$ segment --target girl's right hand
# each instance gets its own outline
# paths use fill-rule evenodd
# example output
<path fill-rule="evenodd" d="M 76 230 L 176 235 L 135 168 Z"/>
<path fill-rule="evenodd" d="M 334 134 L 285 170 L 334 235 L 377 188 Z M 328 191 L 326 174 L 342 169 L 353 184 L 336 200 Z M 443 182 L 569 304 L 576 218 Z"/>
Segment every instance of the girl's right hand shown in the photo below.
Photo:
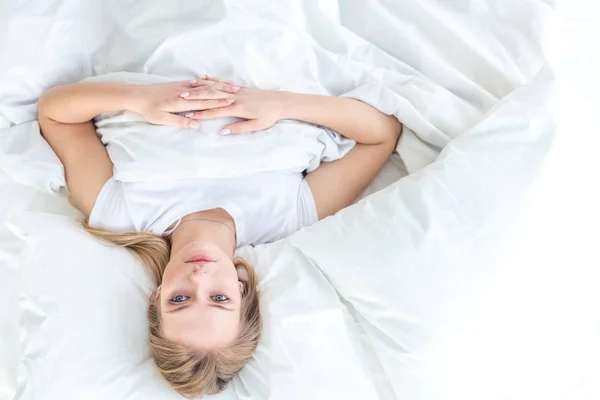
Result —
<path fill-rule="evenodd" d="M 288 92 L 264 90 L 247 87 L 242 87 L 233 96 L 235 103 L 228 107 L 222 107 L 193 113 L 189 116 L 196 120 L 208 120 L 229 117 L 236 117 L 245 119 L 245 121 L 238 122 L 224 126 L 221 132 L 223 135 L 243 133 L 267 129 L 274 125 L 278 121 L 285 118 L 285 111 L 296 99 L 292 93 Z M 207 76 L 206 79 L 220 85 L 229 84 L 232 82 L 225 82 Z M 186 101 L 193 101 L 198 97 L 192 96 L 186 97 Z"/>
<path fill-rule="evenodd" d="M 230 106 L 234 101 L 233 94 L 238 93 L 239 87 L 222 82 L 216 82 L 205 79 L 199 79 L 192 81 L 184 81 L 154 84 L 132 85 L 126 104 L 126 109 L 140 114 L 151 124 L 177 126 L 188 128 L 197 128 L 201 125 L 191 117 L 194 111 L 200 111 Z M 187 113 L 182 116 L 175 113 Z M 190 97 L 194 100 L 185 100 Z"/>

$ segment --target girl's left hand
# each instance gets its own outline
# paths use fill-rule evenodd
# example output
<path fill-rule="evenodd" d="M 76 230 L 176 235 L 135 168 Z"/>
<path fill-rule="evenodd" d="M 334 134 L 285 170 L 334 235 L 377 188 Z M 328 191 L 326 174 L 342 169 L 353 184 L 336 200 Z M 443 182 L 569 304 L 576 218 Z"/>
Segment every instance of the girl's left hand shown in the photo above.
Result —
<path fill-rule="evenodd" d="M 151 84 L 130 85 L 129 94 L 126 99 L 126 108 L 142 115 L 148 122 L 158 125 L 167 125 L 196 128 L 200 125 L 190 117 L 193 111 L 212 109 L 229 106 L 234 102 L 233 96 L 240 88 L 220 82 L 216 82 L 204 79 L 198 79 L 193 81 L 186 81 Z M 185 115 L 176 115 L 179 113 L 185 113 Z"/>

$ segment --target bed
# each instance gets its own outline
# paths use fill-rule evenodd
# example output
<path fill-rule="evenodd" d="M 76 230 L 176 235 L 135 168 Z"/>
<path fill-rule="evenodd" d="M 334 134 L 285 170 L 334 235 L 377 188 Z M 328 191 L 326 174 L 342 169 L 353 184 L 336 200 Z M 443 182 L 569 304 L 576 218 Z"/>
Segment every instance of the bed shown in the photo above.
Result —
<path fill-rule="evenodd" d="M 564 171 L 564 155 L 556 151 L 563 130 L 572 130 L 574 117 L 584 127 L 583 115 L 557 113 L 557 104 L 576 104 L 577 97 L 565 95 L 546 56 L 555 14 L 553 2 L 533 0 L 442 1 L 408 2 L 377 0 L 318 1 L 314 0 L 262 1 L 86 2 L 53 0 L 17 2 L 3 13 L 0 68 L 0 291 L 0 397 L 10 399 L 179 399 L 153 368 L 145 338 L 144 305 L 153 284 L 136 261 L 124 251 L 104 248 L 75 228 L 73 219 L 77 214 L 57 192 L 60 168 L 37 135 L 16 130 L 35 119 L 35 99 L 48 86 L 121 70 L 168 74 L 168 65 L 181 65 L 172 74 L 185 77 L 201 62 L 205 72 L 265 87 L 352 95 L 400 118 L 406 126 L 397 151 L 357 204 L 285 240 L 238 251 L 256 266 L 261 282 L 265 328 L 256 355 L 218 399 L 502 399 L 561 398 L 592 399 L 600 395 L 596 378 L 600 372 L 600 315 L 593 305 L 600 301 L 592 258 L 580 256 L 575 264 L 567 247 L 593 243 L 564 239 L 547 221 L 553 209 L 565 206 L 552 190 L 559 182 L 575 192 L 573 181 Z M 209 61 L 183 57 L 178 46 L 198 40 L 198 31 L 221 45 Z M 245 62 L 246 75 L 224 67 L 236 51 Z M 246 29 L 256 35 L 241 43 L 231 35 Z M 585 215 L 584 206 L 595 203 L 590 195 L 572 215 Z M 557 218 L 574 232 L 574 219 Z M 583 156 L 592 146 L 576 149 Z"/>

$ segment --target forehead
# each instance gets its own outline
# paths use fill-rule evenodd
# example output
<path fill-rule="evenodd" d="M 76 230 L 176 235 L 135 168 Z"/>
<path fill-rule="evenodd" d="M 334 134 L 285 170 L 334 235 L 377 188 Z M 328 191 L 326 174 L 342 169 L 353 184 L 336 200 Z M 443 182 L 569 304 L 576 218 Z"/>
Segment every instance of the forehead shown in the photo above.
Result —
<path fill-rule="evenodd" d="M 225 347 L 231 343 L 237 336 L 239 330 L 240 316 L 239 307 L 232 311 L 225 310 L 204 304 L 194 304 L 176 313 L 162 313 L 162 330 L 165 337 L 171 340 L 183 343 L 196 349 L 211 349 Z"/>

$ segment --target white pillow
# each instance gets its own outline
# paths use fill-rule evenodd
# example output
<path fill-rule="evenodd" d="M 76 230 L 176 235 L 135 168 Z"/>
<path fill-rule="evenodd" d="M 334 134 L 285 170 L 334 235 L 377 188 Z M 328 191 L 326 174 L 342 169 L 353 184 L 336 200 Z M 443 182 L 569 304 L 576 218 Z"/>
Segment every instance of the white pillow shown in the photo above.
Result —
<path fill-rule="evenodd" d="M 21 271 L 25 294 L 21 327 L 24 333 L 22 363 L 26 371 L 26 378 L 19 391 L 18 400 L 78 399 L 143 399 L 164 400 L 181 398 L 168 385 L 154 367 L 147 341 L 146 307 L 148 298 L 155 286 L 142 266 L 125 250 L 104 246 L 78 227 L 74 220 L 65 216 L 27 212 L 15 215 L 10 225 L 13 232 L 26 240 Z M 375 398 L 375 389 L 365 370 L 358 332 L 333 288 L 316 267 L 297 250 L 283 242 L 243 249 L 239 253 L 254 265 L 261 279 L 262 309 L 264 325 L 262 338 L 254 358 L 217 398 L 222 399 L 255 398 L 304 399 L 330 393 L 336 398 L 350 398 L 355 395 L 365 398 Z"/>
<path fill-rule="evenodd" d="M 19 399 L 97 398 L 126 398 L 127 394 L 135 391 L 141 379 L 149 392 L 167 398 L 176 398 L 161 379 L 156 379 L 149 356 L 145 315 L 148 296 L 154 286 L 150 277 L 126 250 L 105 247 L 78 228 L 74 219 L 58 215 L 22 213 L 12 219 L 11 230 L 27 240 L 23 255 L 22 274 L 25 296 L 23 303 L 24 312 L 21 324 L 26 333 L 23 345 L 23 363 L 27 370 L 27 379 Z"/>

